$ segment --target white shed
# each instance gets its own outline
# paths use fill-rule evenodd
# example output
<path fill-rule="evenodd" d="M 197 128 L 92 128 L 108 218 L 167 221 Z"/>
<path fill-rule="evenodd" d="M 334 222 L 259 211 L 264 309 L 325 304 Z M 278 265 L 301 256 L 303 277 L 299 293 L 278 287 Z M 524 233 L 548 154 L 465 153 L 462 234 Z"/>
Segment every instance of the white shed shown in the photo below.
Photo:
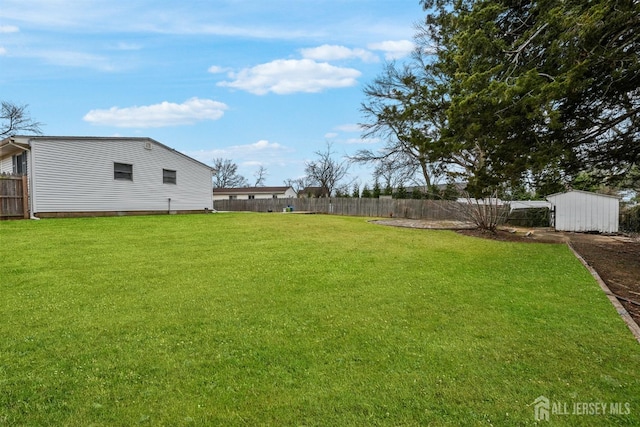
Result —
<path fill-rule="evenodd" d="M 546 198 L 550 202 L 553 215 L 555 229 L 560 231 L 583 232 L 591 232 L 595 231 L 605 233 L 614 233 L 618 232 L 619 222 L 619 197 L 577 190 L 572 190 L 567 192 L 552 194 Z"/>

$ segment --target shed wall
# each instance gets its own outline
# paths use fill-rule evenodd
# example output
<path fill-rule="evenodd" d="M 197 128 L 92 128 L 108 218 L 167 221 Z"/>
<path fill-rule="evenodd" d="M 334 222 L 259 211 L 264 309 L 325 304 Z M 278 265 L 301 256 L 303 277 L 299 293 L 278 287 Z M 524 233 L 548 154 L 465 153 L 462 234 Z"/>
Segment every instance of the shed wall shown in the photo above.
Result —
<path fill-rule="evenodd" d="M 549 197 L 550 202 L 555 206 L 555 228 L 562 231 L 583 232 L 597 231 L 607 233 L 617 233 L 619 224 L 619 200 L 616 198 L 574 191 Z"/>
<path fill-rule="evenodd" d="M 194 210 L 212 209 L 211 193 L 212 189 L 211 171 L 205 166 L 153 142 L 151 150 L 146 149 L 143 140 L 115 139 L 78 140 L 70 139 L 32 140 L 34 201 L 34 212 L 143 211 Z M 114 162 L 133 164 L 133 181 L 114 180 Z M 163 169 L 177 170 L 177 184 L 163 184 Z"/>

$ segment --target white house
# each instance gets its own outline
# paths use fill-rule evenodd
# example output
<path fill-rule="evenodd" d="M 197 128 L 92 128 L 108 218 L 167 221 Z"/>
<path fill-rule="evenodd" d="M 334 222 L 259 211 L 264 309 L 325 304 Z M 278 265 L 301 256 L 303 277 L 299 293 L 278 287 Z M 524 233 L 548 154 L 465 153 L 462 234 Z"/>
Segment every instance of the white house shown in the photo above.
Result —
<path fill-rule="evenodd" d="M 295 198 L 298 195 L 292 187 L 283 186 L 275 187 L 254 187 L 232 188 L 213 188 L 213 200 L 240 200 L 263 199 Z"/>
<path fill-rule="evenodd" d="M 29 184 L 29 203 L 31 214 L 40 217 L 132 214 L 148 213 L 201 212 L 212 209 L 212 168 L 150 138 L 107 137 L 13 136 L 0 141 L 0 173 L 27 174 Z"/>
<path fill-rule="evenodd" d="M 619 197 L 577 190 L 572 190 L 567 192 L 552 194 L 546 198 L 551 204 L 551 209 L 555 219 L 555 230 L 578 232 L 588 232 L 595 231 L 605 233 L 617 233 L 619 225 Z"/>

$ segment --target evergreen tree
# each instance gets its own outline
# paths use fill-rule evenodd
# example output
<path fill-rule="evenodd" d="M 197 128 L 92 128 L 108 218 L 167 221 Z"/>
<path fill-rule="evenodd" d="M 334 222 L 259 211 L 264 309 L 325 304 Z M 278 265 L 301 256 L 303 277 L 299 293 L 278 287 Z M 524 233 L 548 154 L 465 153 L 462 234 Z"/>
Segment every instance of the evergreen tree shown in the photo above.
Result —
<path fill-rule="evenodd" d="M 547 0 L 530 1 L 494 0 L 421 0 L 427 14 L 424 30 L 418 37 L 422 48 L 435 46 L 436 59 L 427 67 L 440 76 L 445 88 L 447 122 L 440 140 L 441 154 L 445 162 L 451 163 L 461 157 L 470 192 L 476 197 L 486 195 L 499 186 L 518 184 L 526 174 L 533 177 L 538 190 L 551 191 L 554 183 L 561 185 L 570 181 L 581 170 L 607 170 L 610 176 L 624 177 L 640 160 L 640 60 L 637 54 L 640 50 L 640 2 L 631 0 L 569 0 L 558 2 Z"/>
<path fill-rule="evenodd" d="M 371 191 L 368 186 L 368 184 L 364 184 L 361 196 L 363 198 L 372 198 L 373 196 L 372 192 Z"/>
<path fill-rule="evenodd" d="M 355 198 L 359 198 L 360 196 L 359 184 L 358 183 L 354 183 L 352 193 L 352 197 Z"/>
<path fill-rule="evenodd" d="M 397 189 L 394 195 L 395 198 L 398 199 L 404 199 L 408 198 L 408 194 L 404 185 L 400 184 Z"/>
<path fill-rule="evenodd" d="M 422 199 L 423 197 L 423 193 L 420 189 L 418 186 L 414 187 L 411 194 L 411 198 L 414 199 Z"/>
<path fill-rule="evenodd" d="M 372 192 L 372 197 L 375 198 L 379 198 L 381 194 L 381 190 L 379 182 L 376 179 Z"/>

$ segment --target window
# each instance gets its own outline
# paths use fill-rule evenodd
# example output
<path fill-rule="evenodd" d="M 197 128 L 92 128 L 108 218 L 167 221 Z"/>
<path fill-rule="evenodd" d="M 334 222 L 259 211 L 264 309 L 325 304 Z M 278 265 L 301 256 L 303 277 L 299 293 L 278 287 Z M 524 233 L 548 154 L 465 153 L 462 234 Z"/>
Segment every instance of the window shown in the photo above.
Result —
<path fill-rule="evenodd" d="M 133 181 L 133 166 L 130 164 L 118 163 L 114 163 L 114 180 L 126 180 Z"/>
<path fill-rule="evenodd" d="M 13 173 L 16 175 L 27 175 L 27 152 L 25 151 L 18 155 L 14 155 L 12 161 L 13 159 Z"/>
<path fill-rule="evenodd" d="M 237 195 L 229 195 L 229 200 L 237 200 Z"/>
<path fill-rule="evenodd" d="M 163 169 L 163 183 L 166 184 L 177 184 L 177 172 L 174 170 Z"/>
<path fill-rule="evenodd" d="M 279 197 L 275 194 L 273 194 L 272 197 L 273 199 L 277 199 Z"/>
<path fill-rule="evenodd" d="M 250 200 L 254 200 L 255 199 L 255 195 L 248 195 L 248 199 Z"/>

